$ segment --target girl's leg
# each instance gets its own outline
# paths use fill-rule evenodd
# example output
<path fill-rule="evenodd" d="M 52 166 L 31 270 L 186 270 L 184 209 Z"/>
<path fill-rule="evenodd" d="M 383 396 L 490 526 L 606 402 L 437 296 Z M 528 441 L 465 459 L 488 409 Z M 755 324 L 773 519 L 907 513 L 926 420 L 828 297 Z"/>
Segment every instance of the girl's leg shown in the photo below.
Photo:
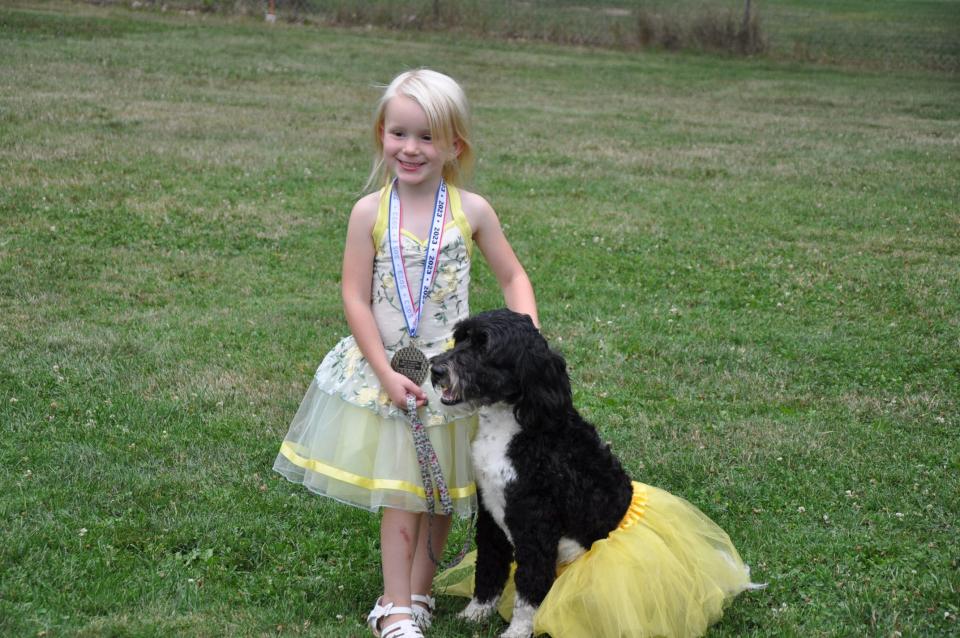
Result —
<path fill-rule="evenodd" d="M 421 514 L 392 508 L 384 508 L 381 523 L 381 538 L 382 566 L 384 582 L 384 592 L 382 604 L 392 603 L 401 607 L 411 607 L 411 577 L 418 540 Z M 381 627 L 385 627 L 398 620 L 411 618 L 406 614 L 391 614 L 382 620 Z"/>
<path fill-rule="evenodd" d="M 411 594 L 429 595 L 432 588 L 432 583 L 437 567 L 430 558 L 427 543 L 428 536 L 432 531 L 432 546 L 435 557 L 439 560 L 442 555 L 451 526 L 453 516 L 445 515 L 435 515 L 431 524 L 428 513 L 421 516 L 416 552 L 412 567 L 410 582 Z"/>

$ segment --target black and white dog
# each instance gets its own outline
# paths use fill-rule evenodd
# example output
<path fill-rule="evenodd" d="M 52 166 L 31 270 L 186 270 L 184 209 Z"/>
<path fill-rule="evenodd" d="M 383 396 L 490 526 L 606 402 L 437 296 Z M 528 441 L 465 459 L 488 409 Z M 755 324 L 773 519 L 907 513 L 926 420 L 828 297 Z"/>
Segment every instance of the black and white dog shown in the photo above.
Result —
<path fill-rule="evenodd" d="M 442 389 L 442 402 L 451 405 L 466 401 L 480 406 L 479 429 L 471 449 L 481 501 L 477 524 L 477 559 L 474 597 L 460 615 L 470 620 L 480 620 L 495 609 L 515 558 L 517 565 L 515 579 L 517 594 L 512 621 L 500 638 L 526 638 L 533 634 L 533 617 L 556 577 L 558 562 L 570 562 L 616 528 L 623 518 L 632 499 L 632 482 L 608 446 L 602 443 L 594 427 L 583 419 L 574 407 L 564 358 L 551 350 L 528 316 L 503 309 L 476 315 L 459 323 L 454 334 L 455 348 L 430 360 L 432 384 Z"/>

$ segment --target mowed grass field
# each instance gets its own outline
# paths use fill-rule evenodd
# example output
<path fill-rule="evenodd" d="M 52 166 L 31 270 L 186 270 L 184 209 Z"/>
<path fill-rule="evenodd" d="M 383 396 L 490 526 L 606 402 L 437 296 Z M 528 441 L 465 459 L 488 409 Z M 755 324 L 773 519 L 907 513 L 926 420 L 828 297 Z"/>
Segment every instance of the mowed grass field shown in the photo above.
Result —
<path fill-rule="evenodd" d="M 472 100 L 480 162 L 474 187 L 492 202 L 536 287 L 544 333 L 568 359 L 577 402 L 636 478 L 686 497 L 726 529 L 766 589 L 738 597 L 711 636 L 947 636 L 960 634 L 960 442 L 960 82 L 946 72 L 883 72 L 703 56 L 616 52 L 363 30 L 335 30 L 77 4 L 6 2 L 0 9 L 0 534 L 0 636 L 366 636 L 362 620 L 380 590 L 377 516 L 317 498 L 271 474 L 277 447 L 321 357 L 346 333 L 337 281 L 347 217 L 370 167 L 370 116 L 382 84 L 407 67 L 430 66 L 459 78 Z M 432 637 L 496 636 L 504 625 L 470 626 L 452 618 L 462 601 L 442 598 Z M 503 304 L 490 273 L 478 258 L 471 302 L 475 311 Z"/>

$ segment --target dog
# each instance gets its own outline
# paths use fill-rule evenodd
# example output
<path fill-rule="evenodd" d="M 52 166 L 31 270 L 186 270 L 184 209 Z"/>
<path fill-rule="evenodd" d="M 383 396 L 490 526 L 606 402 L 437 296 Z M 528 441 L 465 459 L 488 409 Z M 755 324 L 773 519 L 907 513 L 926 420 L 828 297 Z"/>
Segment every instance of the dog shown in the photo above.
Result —
<path fill-rule="evenodd" d="M 511 623 L 500 638 L 527 638 L 533 634 L 535 615 L 556 577 L 558 564 L 571 562 L 618 526 L 631 503 L 632 481 L 617 458 L 600 439 L 594 427 L 580 416 L 573 404 L 569 378 L 563 357 L 551 349 L 528 316 L 503 309 L 479 314 L 459 322 L 454 332 L 454 348 L 430 360 L 431 383 L 441 390 L 441 402 L 451 406 L 465 401 L 479 406 L 479 428 L 471 449 L 479 492 L 480 508 L 476 525 L 477 555 L 474 596 L 459 616 L 478 622 L 495 609 L 510 572 L 511 561 L 516 560 L 515 584 L 517 593 Z"/>

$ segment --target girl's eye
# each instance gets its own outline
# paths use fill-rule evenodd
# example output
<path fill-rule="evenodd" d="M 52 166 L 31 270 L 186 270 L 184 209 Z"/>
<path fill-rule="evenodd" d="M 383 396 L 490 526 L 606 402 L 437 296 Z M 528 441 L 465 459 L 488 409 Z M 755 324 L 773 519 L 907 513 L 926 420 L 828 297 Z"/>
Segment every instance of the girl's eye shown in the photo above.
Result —
<path fill-rule="evenodd" d="M 425 135 L 421 136 L 421 138 L 423 141 L 428 142 L 432 141 L 432 136 L 430 135 Z"/>

